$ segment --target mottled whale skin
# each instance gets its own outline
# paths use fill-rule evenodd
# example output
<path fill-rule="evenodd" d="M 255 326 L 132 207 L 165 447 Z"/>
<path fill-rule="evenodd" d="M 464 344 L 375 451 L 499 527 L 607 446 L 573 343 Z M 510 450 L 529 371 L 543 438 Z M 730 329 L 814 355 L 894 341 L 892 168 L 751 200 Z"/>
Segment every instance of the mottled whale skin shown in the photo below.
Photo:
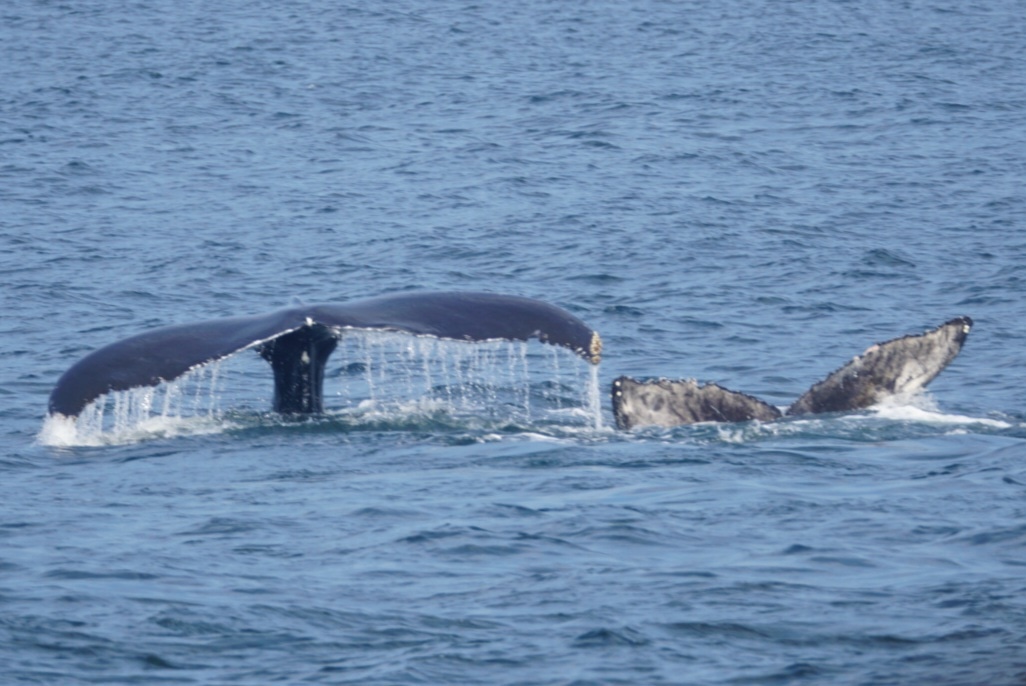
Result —
<path fill-rule="evenodd" d="M 737 422 L 753 420 L 770 421 L 781 418 L 782 414 L 777 408 L 753 396 L 726 389 L 714 383 L 700 385 L 693 379 L 670 380 L 666 379 L 637 380 L 630 377 L 621 376 L 612 383 L 613 410 L 618 428 L 624 430 L 647 426 L 669 427 L 704 422 Z"/>
<path fill-rule="evenodd" d="M 789 407 L 785 413 L 755 397 L 710 384 L 700 386 L 693 380 L 638 380 L 628 377 L 618 377 L 612 384 L 613 411 L 618 428 L 625 430 L 647 426 L 671 427 L 702 422 L 771 421 L 785 416 L 850 411 L 869 407 L 893 396 L 911 395 L 921 390 L 931 381 L 959 354 L 972 327 L 970 317 L 959 317 L 918 335 L 909 335 L 872 346 L 813 386 Z"/>
<path fill-rule="evenodd" d="M 272 366 L 275 386 L 274 410 L 283 413 L 317 413 L 323 411 L 323 380 L 326 361 L 347 329 L 378 329 L 464 341 L 517 340 L 537 339 L 548 344 L 566 347 L 595 365 L 600 361 L 601 341 L 598 334 L 571 313 L 547 303 L 523 297 L 473 292 L 409 292 L 356 301 L 287 308 L 260 315 L 227 318 L 170 326 L 148 331 L 101 348 L 81 359 L 61 376 L 49 398 L 49 414 L 75 417 L 90 403 L 106 393 L 154 385 L 177 378 L 189 370 L 248 348 L 255 348 Z"/>

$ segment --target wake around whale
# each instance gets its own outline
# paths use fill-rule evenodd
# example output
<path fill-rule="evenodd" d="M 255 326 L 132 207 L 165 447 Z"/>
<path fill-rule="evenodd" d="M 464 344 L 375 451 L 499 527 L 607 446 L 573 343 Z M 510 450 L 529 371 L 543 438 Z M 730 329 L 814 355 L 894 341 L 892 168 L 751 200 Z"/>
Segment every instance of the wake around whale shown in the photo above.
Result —
<path fill-rule="evenodd" d="M 270 364 L 274 381 L 273 411 L 285 414 L 322 413 L 325 366 L 338 341 L 348 330 L 384 330 L 468 342 L 536 340 L 569 349 L 592 364 L 600 363 L 602 345 L 599 334 L 574 315 L 561 308 L 530 298 L 473 292 L 411 292 L 349 302 L 287 308 L 260 315 L 234 317 L 169 326 L 148 331 L 103 347 L 81 359 L 61 376 L 49 398 L 49 415 L 74 419 L 92 403 L 105 394 L 173 381 L 191 370 L 246 349 L 254 349 Z M 700 386 L 693 380 L 637 379 L 621 376 L 612 383 L 612 404 L 617 427 L 624 430 L 651 425 L 666 427 L 712 421 L 776 420 L 784 416 L 862 409 L 895 395 L 911 394 L 923 388 L 945 368 L 960 351 L 973 323 L 968 317 L 959 317 L 920 335 L 904 337 L 873 346 L 812 387 L 784 412 L 754 397 L 712 384 Z"/>
<path fill-rule="evenodd" d="M 612 385 L 613 411 L 618 428 L 626 430 L 646 426 L 669 427 L 704 422 L 772 421 L 786 416 L 851 411 L 866 408 L 896 396 L 910 396 L 921 390 L 941 372 L 959 353 L 972 327 L 970 317 L 960 317 L 918 335 L 909 335 L 872 346 L 814 385 L 784 411 L 750 395 L 726 389 L 714 383 L 700 385 L 693 379 L 657 379 L 639 380 L 624 376 L 617 378 Z"/>

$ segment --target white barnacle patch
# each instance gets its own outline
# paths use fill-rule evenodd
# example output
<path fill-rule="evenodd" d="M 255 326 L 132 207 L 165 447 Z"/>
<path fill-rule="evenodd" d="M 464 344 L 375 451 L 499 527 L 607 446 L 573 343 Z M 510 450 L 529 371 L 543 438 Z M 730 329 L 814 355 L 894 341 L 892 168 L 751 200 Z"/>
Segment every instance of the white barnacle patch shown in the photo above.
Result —
<path fill-rule="evenodd" d="M 304 350 L 300 358 L 303 364 L 309 364 L 310 362 L 310 357 L 307 351 Z"/>
<path fill-rule="evenodd" d="M 592 332 L 592 335 L 589 347 L 590 362 L 596 365 L 601 361 L 602 343 L 600 336 L 597 332 Z"/>

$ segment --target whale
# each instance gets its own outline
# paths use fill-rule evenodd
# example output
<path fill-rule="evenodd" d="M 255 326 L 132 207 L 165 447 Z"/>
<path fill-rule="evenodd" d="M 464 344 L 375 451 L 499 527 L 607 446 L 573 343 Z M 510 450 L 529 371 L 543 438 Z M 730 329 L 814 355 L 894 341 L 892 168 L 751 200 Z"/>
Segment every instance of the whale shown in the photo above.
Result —
<path fill-rule="evenodd" d="M 909 335 L 873 345 L 812 386 L 784 411 L 756 397 L 711 383 L 699 384 L 695 379 L 683 379 L 618 377 L 612 382 L 611 391 L 614 418 L 618 429 L 625 430 L 653 426 L 668 428 L 704 422 L 774 421 L 782 418 L 813 414 L 845 412 L 868 408 L 895 396 L 910 396 L 922 390 L 959 355 L 973 325 L 971 318 L 964 315 L 917 335 Z"/>
<path fill-rule="evenodd" d="M 143 332 L 100 348 L 80 359 L 59 378 L 49 398 L 49 415 L 76 418 L 87 406 L 106 394 L 170 382 L 196 368 L 251 348 L 270 364 L 274 385 L 272 410 L 282 414 L 308 415 L 322 413 L 325 367 L 340 338 L 352 330 L 382 330 L 468 342 L 536 340 L 568 349 L 595 366 L 602 357 L 602 340 L 598 333 L 569 311 L 545 302 L 523 297 L 480 292 L 402 292 L 354 301 L 290 307 L 266 313 L 171 325 Z M 626 430 L 650 426 L 669 427 L 706 422 L 774 421 L 786 417 L 864 409 L 892 397 L 912 395 L 926 387 L 960 353 L 974 322 L 964 315 L 920 334 L 903 336 L 870 347 L 813 385 L 784 411 L 758 398 L 714 383 L 699 384 L 695 379 L 617 377 L 611 385 L 612 409 L 617 429 Z"/>
<path fill-rule="evenodd" d="M 170 382 L 197 367 L 251 348 L 270 364 L 274 382 L 273 411 L 284 414 L 322 414 L 325 366 L 340 337 L 350 330 L 384 330 L 460 341 L 533 340 L 566 348 L 596 366 L 601 361 L 601 336 L 573 314 L 555 305 L 524 297 L 478 292 L 422 292 L 401 293 L 354 301 L 285 308 L 268 313 L 177 324 L 146 331 L 98 349 L 79 360 L 60 377 L 49 397 L 48 410 L 51 416 L 77 417 L 88 405 L 106 394 Z"/>

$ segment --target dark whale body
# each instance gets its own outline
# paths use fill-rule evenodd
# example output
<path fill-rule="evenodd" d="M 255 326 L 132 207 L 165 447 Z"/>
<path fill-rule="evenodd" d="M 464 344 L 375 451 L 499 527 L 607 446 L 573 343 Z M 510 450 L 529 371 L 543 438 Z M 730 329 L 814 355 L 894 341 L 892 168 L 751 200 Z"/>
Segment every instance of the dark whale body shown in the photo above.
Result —
<path fill-rule="evenodd" d="M 601 341 L 597 333 L 572 314 L 556 306 L 526 298 L 474 292 L 412 292 L 349 302 L 287 308 L 266 314 L 227 318 L 158 328 L 109 345 L 84 357 L 61 376 L 49 399 L 49 414 L 75 417 L 90 403 L 105 393 L 155 385 L 175 379 L 194 368 L 247 348 L 256 348 L 273 369 L 275 389 L 273 410 L 284 413 L 322 413 L 324 367 L 340 336 L 348 329 L 377 329 L 466 341 L 537 339 L 545 343 L 565 347 L 596 365 L 600 359 Z"/>
<path fill-rule="evenodd" d="M 670 427 L 707 421 L 771 421 L 785 416 L 850 411 L 869 407 L 889 397 L 915 393 L 932 381 L 959 353 L 971 329 L 972 321 L 969 317 L 959 317 L 923 334 L 906 336 L 872 346 L 821 381 L 815 384 L 784 412 L 757 398 L 712 384 L 700 386 L 693 380 L 638 380 L 624 376 L 614 380 L 612 387 L 613 411 L 618 428 L 625 429 L 647 426 Z"/>
<path fill-rule="evenodd" d="M 227 318 L 158 328 L 114 343 L 85 356 L 62 375 L 49 398 L 49 414 L 75 418 L 93 401 L 105 394 L 171 381 L 197 367 L 251 347 L 270 363 L 274 379 L 274 411 L 288 414 L 323 413 L 323 380 L 327 360 L 347 330 L 387 330 L 461 341 L 537 340 L 569 349 L 595 365 L 600 361 L 601 340 L 598 334 L 575 316 L 556 306 L 526 298 L 474 292 L 412 292 L 349 302 L 287 308 L 260 315 Z M 973 325 L 969 317 L 959 317 L 923 334 L 906 336 L 873 346 L 810 388 L 784 412 L 757 398 L 712 384 L 699 385 L 693 380 L 616 378 L 612 386 L 612 405 L 617 427 L 624 430 L 651 425 L 668 427 L 701 422 L 771 421 L 786 416 L 855 410 L 868 407 L 892 396 L 917 392 L 938 375 L 959 353 Z"/>

